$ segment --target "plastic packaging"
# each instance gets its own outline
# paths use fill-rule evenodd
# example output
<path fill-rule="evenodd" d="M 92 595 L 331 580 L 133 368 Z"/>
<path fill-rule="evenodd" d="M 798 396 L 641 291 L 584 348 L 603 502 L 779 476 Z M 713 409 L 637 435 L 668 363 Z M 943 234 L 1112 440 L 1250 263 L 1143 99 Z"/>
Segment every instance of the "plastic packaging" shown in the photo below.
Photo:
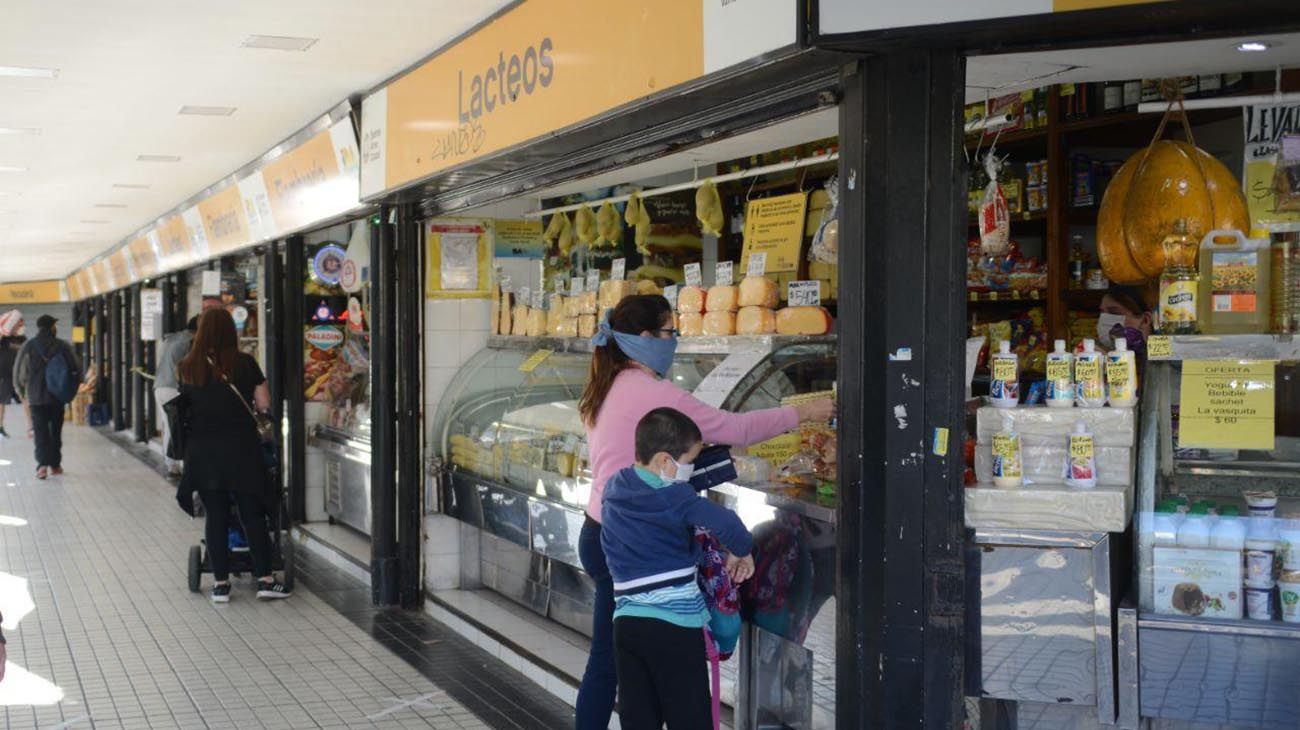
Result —
<path fill-rule="evenodd" d="M 1152 543 L 1157 546 L 1176 546 L 1178 542 L 1178 518 L 1176 507 L 1167 503 L 1163 503 L 1157 506 L 1153 516 Z"/>
<path fill-rule="evenodd" d="M 1075 359 L 1074 367 L 1075 379 L 1076 402 L 1080 407 L 1091 408 L 1101 407 L 1105 405 L 1106 396 L 1102 364 L 1103 356 L 1097 351 L 1094 339 L 1085 339 L 1083 343 L 1084 349 Z"/>
<path fill-rule="evenodd" d="M 1291 520 L 1280 526 L 1278 532 L 1278 550 L 1280 554 L 1282 569 L 1288 571 L 1300 571 L 1300 521 Z"/>
<path fill-rule="evenodd" d="M 1245 491 L 1243 497 L 1247 503 L 1251 518 L 1274 518 L 1277 503 L 1277 496 L 1275 492 L 1269 491 Z"/>
<path fill-rule="evenodd" d="M 1207 508 L 1202 504 L 1198 504 L 1191 509 L 1186 518 L 1179 528 L 1178 535 L 1178 545 L 1182 547 L 1199 548 L 1210 547 L 1210 528 Z"/>
<path fill-rule="evenodd" d="M 1223 509 L 1210 534 L 1210 543 L 1212 547 L 1240 552 L 1244 550 L 1247 533 L 1247 527 L 1244 520 L 1239 516 L 1237 507 L 1229 506 Z"/>
<path fill-rule="evenodd" d="M 1274 569 L 1277 544 L 1276 533 L 1269 518 L 1250 518 L 1250 525 L 1245 544 L 1245 581 L 1247 586 L 1255 587 L 1270 588 L 1274 585 Z"/>
<path fill-rule="evenodd" d="M 1273 232 L 1270 252 L 1271 266 L 1271 331 L 1275 333 L 1293 333 L 1300 332 L 1300 232 Z"/>
<path fill-rule="evenodd" d="M 999 351 L 992 356 L 990 367 L 991 372 L 990 397 L 993 404 L 1000 408 L 1015 408 L 1019 403 L 1018 364 L 1017 355 L 1010 350 L 1010 343 L 1006 341 L 999 341 Z"/>
<path fill-rule="evenodd" d="M 1121 338 L 1116 340 L 1114 349 L 1106 355 L 1106 378 L 1107 400 L 1111 407 L 1130 408 L 1137 404 L 1137 382 L 1135 354 L 1127 348 L 1127 340 Z"/>
<path fill-rule="evenodd" d="M 1009 211 L 1003 190 L 997 181 L 1001 164 L 991 149 L 982 162 L 989 182 L 985 188 L 979 208 L 979 226 L 981 250 L 985 255 L 998 256 L 1005 254 L 1009 245 L 1010 224 Z"/>
<path fill-rule="evenodd" d="M 1290 570 L 1282 573 L 1278 584 L 1282 621 L 1290 623 L 1300 623 L 1300 571 Z"/>
<path fill-rule="evenodd" d="M 1246 238 L 1239 230 L 1214 230 L 1205 235 L 1200 246 L 1199 261 L 1200 277 L 1198 303 L 1198 317 L 1202 332 L 1211 334 L 1254 333 L 1266 331 L 1270 323 L 1270 242 L 1266 233 L 1261 232 L 1258 237 Z"/>
<path fill-rule="evenodd" d="M 1265 587 L 1247 586 L 1245 590 L 1247 617 L 1252 620 L 1272 620 L 1271 602 L 1272 596 L 1272 587 Z"/>
<path fill-rule="evenodd" d="M 1046 373 L 1047 391 L 1045 402 L 1049 407 L 1058 408 L 1069 408 L 1074 406 L 1073 357 L 1066 349 L 1066 340 L 1055 340 L 1053 352 L 1048 354 L 1046 361 Z"/>
<path fill-rule="evenodd" d="M 1065 481 L 1068 486 L 1079 488 L 1092 488 L 1098 484 L 1095 454 L 1095 442 L 1086 422 L 1081 420 L 1075 424 L 1075 429 L 1069 439 Z"/>
<path fill-rule="evenodd" d="M 1012 428 L 1011 421 L 1006 421 L 1003 430 L 994 436 L 992 444 L 993 462 L 993 481 L 996 486 L 1004 488 L 1018 487 L 1023 485 L 1023 465 L 1020 440 L 1019 436 Z"/>

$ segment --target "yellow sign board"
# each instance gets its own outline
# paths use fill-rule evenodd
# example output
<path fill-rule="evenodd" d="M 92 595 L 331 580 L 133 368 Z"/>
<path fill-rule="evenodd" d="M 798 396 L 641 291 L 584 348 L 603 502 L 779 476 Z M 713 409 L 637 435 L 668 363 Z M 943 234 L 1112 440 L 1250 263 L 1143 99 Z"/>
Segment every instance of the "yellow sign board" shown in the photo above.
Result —
<path fill-rule="evenodd" d="M 248 226 L 246 222 L 243 202 L 238 185 L 230 185 L 225 188 L 200 201 L 197 206 L 204 230 L 210 255 L 218 255 L 232 250 L 247 243 L 249 239 Z"/>
<path fill-rule="evenodd" d="M 1147 341 L 1147 351 L 1148 359 L 1166 359 L 1173 356 L 1172 339 L 1169 335 L 1151 335 Z"/>
<path fill-rule="evenodd" d="M 749 255 L 755 252 L 766 253 L 766 273 L 798 271 L 800 252 L 804 236 L 804 224 L 808 199 L 807 194 L 800 192 L 751 201 L 747 204 L 742 255 L 740 266 L 741 270 L 747 270 Z"/>
<path fill-rule="evenodd" d="M 775 467 L 783 464 L 799 452 L 801 448 L 801 436 L 798 432 L 783 434 L 772 439 L 753 445 L 748 448 L 749 455 L 765 459 Z"/>
<path fill-rule="evenodd" d="M 1275 447 L 1275 363 L 1271 361 L 1206 361 L 1190 360 L 1183 363 L 1177 445 L 1181 448 L 1204 448 L 1271 450 Z"/>
<path fill-rule="evenodd" d="M 532 373 L 554 352 L 549 349 L 539 349 L 523 362 L 519 365 L 518 370 L 525 373 Z"/>
<path fill-rule="evenodd" d="M 494 258 L 542 258 L 544 253 L 543 228 L 541 219 L 532 220 L 495 220 L 493 224 Z"/>
<path fill-rule="evenodd" d="M 59 302 L 64 300 L 62 282 L 58 280 L 7 283 L 0 285 L 0 304 L 34 304 Z"/>
<path fill-rule="evenodd" d="M 331 194 L 331 187 L 341 188 L 350 198 L 353 205 L 356 201 L 356 180 L 340 180 L 340 170 L 329 131 L 325 130 L 298 147 L 267 164 L 263 171 L 266 189 L 277 228 L 282 231 L 294 230 L 340 212 Z"/>

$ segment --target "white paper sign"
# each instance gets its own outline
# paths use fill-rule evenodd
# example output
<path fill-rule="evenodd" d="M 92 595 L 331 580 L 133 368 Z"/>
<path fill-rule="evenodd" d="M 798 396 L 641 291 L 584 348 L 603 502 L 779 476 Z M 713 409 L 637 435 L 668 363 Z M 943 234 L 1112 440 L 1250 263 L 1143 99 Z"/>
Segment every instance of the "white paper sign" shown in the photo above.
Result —
<path fill-rule="evenodd" d="M 611 267 L 611 279 L 617 281 L 625 280 L 626 260 L 625 258 L 617 258 L 613 260 Z"/>
<path fill-rule="evenodd" d="M 156 341 L 158 338 L 158 333 L 161 317 L 159 314 L 142 314 L 140 324 L 140 339 L 143 341 Z"/>
<path fill-rule="evenodd" d="M 741 379 L 755 367 L 766 355 L 760 351 L 742 351 L 730 354 L 704 378 L 694 392 L 696 398 L 714 407 L 720 407 L 727 396 Z"/>
<path fill-rule="evenodd" d="M 440 237 L 440 287 L 444 290 L 474 290 L 478 285 L 479 273 L 478 250 L 479 234 L 475 232 L 464 233 L 458 232 L 441 232 Z"/>
<path fill-rule="evenodd" d="M 221 273 L 218 271 L 206 270 L 202 272 L 201 287 L 201 295 L 205 297 L 212 296 L 220 296 L 221 292 Z"/>
<path fill-rule="evenodd" d="M 530 306 L 535 309 L 543 309 L 545 305 L 545 292 L 540 289 L 533 293 Z"/>
<path fill-rule="evenodd" d="M 600 271 L 594 268 L 588 271 L 586 279 L 586 291 L 595 292 L 599 290 L 600 280 Z"/>
<path fill-rule="evenodd" d="M 720 286 L 728 286 L 733 284 L 734 274 L 734 264 L 730 261 L 723 261 L 717 263 L 715 267 L 715 283 Z"/>
<path fill-rule="evenodd" d="M 751 253 L 748 261 L 746 275 L 753 277 L 757 277 L 765 275 L 766 271 L 766 252 Z"/>
<path fill-rule="evenodd" d="M 160 315 L 163 311 L 163 298 L 161 289 L 151 288 L 140 289 L 140 303 L 142 316 L 147 317 L 150 315 Z"/>
<path fill-rule="evenodd" d="M 685 265 L 684 272 L 686 285 L 698 287 L 702 285 L 701 264 L 697 263 L 690 263 Z"/>
<path fill-rule="evenodd" d="M 583 277 L 572 277 L 570 281 L 570 296 L 578 296 L 583 293 L 584 281 Z"/>
<path fill-rule="evenodd" d="M 670 307 L 675 310 L 677 306 L 679 286 L 675 285 L 671 285 L 664 288 L 663 296 L 667 299 L 670 304 Z"/>
<path fill-rule="evenodd" d="M 821 281 L 811 280 L 813 281 L 790 281 L 788 287 L 788 306 L 820 306 Z"/>
<path fill-rule="evenodd" d="M 527 306 L 531 306 L 531 291 L 529 287 L 523 287 L 519 290 L 516 300 L 519 305 Z"/>

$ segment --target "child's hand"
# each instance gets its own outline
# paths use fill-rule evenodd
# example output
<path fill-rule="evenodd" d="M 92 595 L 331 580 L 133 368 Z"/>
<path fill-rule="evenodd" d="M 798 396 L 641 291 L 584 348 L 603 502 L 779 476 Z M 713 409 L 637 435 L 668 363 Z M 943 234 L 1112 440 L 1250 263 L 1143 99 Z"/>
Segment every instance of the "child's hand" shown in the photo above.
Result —
<path fill-rule="evenodd" d="M 749 579 L 753 574 L 755 569 L 752 556 L 738 557 L 728 553 L 725 569 L 733 584 L 738 585 Z"/>

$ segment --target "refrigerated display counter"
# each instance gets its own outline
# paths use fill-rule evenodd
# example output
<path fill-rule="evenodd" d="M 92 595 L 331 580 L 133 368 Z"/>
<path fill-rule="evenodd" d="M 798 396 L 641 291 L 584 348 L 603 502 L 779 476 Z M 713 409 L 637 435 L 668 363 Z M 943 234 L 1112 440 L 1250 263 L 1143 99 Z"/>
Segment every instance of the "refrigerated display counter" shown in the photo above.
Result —
<path fill-rule="evenodd" d="M 438 408 L 432 435 L 441 511 L 479 529 L 478 572 L 482 584 L 571 629 L 591 635 L 592 582 L 581 570 L 577 546 L 591 485 L 584 430 L 576 407 L 587 379 L 591 348 L 586 340 L 495 336 L 455 376 Z M 832 727 L 834 707 L 835 480 L 823 461 L 820 478 L 798 477 L 799 483 L 772 480 L 777 470 L 758 469 L 710 491 L 709 497 L 734 509 L 755 536 L 759 572 L 742 595 L 742 613 L 747 620 L 738 657 L 733 663 L 734 690 L 723 694 L 737 709 L 737 728 L 767 726 Z M 833 390 L 838 371 L 835 337 L 737 336 L 681 339 L 669 376 L 678 386 L 723 409 L 741 412 L 777 406 L 792 396 Z M 798 435 L 781 443 L 751 448 L 753 464 L 764 453 L 778 461 L 801 449 Z M 818 446 L 834 467 L 834 441 Z"/>

